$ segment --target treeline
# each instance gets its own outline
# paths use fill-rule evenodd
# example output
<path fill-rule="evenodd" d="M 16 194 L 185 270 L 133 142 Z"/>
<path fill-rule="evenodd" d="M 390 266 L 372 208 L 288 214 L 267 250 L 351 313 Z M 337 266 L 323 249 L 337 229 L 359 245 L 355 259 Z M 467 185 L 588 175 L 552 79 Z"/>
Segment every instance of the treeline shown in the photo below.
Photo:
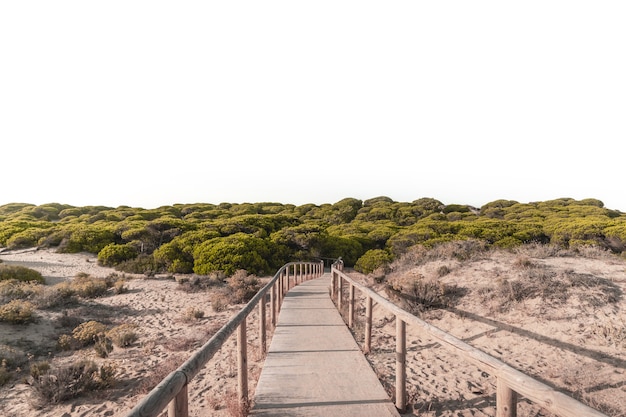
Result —
<path fill-rule="evenodd" d="M 61 204 L 9 204 L 0 206 L 0 247 L 15 249 L 34 247 L 52 247 L 61 252 L 75 253 L 85 251 L 97 254 L 100 263 L 123 271 L 148 274 L 161 272 L 206 274 L 222 270 L 227 276 L 242 268 L 252 274 L 270 274 L 288 261 L 342 258 L 347 265 L 368 272 L 404 253 L 414 245 L 434 246 L 438 243 L 456 240 L 476 239 L 495 246 L 507 248 L 533 242 L 557 245 L 568 248 L 591 245 L 622 253 L 626 247 L 626 213 L 606 208 L 598 199 L 575 200 L 568 198 L 529 203 L 504 200 L 493 201 L 479 208 L 458 204 L 445 204 L 433 198 L 423 198 L 410 202 L 396 202 L 386 196 L 363 200 L 347 198 L 333 204 L 308 204 L 299 206 L 278 203 L 210 204 L 179 204 L 152 209 L 96 206 L 77 207 Z"/>

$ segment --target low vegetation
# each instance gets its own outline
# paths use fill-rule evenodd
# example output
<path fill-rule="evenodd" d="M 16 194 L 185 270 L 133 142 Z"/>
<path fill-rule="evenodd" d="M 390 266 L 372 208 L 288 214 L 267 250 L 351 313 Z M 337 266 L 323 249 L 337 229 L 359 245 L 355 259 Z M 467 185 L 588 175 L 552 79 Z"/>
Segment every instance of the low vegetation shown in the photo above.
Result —
<path fill-rule="evenodd" d="M 496 200 L 478 208 L 460 204 L 445 204 L 433 198 L 423 198 L 410 202 L 397 202 L 385 196 L 366 200 L 347 198 L 332 204 L 294 206 L 280 203 L 206 204 L 180 204 L 153 209 L 95 206 L 77 207 L 60 204 L 11 204 L 0 206 L 0 247 L 15 249 L 29 247 L 53 247 L 62 252 L 91 252 L 98 255 L 99 263 L 127 272 L 153 275 L 162 272 L 205 275 L 220 271 L 229 276 L 242 269 L 254 275 L 269 274 L 288 261 L 342 257 L 346 265 L 367 274 L 401 256 L 414 246 L 434 247 L 443 242 L 473 240 L 495 247 L 512 248 L 533 242 L 571 249 L 594 246 L 620 254 L 626 249 L 626 214 L 606 207 L 597 199 L 576 200 L 564 198 L 540 202 L 522 203 L 510 200 Z"/>

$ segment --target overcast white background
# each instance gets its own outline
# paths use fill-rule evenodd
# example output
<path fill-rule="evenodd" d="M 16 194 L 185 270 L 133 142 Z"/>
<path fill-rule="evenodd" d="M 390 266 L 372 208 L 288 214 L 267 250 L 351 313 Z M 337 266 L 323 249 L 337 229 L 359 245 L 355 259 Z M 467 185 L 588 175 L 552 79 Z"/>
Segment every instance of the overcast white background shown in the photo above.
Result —
<path fill-rule="evenodd" d="M 384 195 L 402 202 L 430 196 L 446 203 L 480 205 L 501 198 L 527 202 L 564 197 L 601 199 L 607 207 L 626 211 L 624 148 L 626 133 L 626 3 L 622 1 L 219 1 L 2 1 L 0 5 L 0 204 L 14 202 L 145 207 L 198 202 L 230 202 L 333 203 L 348 196 L 363 199 Z"/>

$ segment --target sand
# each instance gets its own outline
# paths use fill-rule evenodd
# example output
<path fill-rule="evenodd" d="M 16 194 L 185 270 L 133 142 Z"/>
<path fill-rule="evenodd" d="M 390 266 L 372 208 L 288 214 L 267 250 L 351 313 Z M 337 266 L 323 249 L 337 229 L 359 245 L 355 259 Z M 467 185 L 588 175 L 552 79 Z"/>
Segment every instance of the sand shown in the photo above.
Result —
<path fill-rule="evenodd" d="M 615 257 L 577 258 L 572 257 L 530 258 L 534 269 L 578 274 L 583 277 L 600 279 L 604 286 L 592 285 L 576 287 L 565 302 L 530 299 L 512 303 L 507 309 L 498 309 L 497 298 L 489 298 L 484 288 L 520 273 L 519 256 L 498 254 L 470 262 L 445 261 L 449 272 L 439 280 L 464 289 L 465 294 L 450 308 L 420 312 L 423 319 L 524 372 L 594 406 L 612 417 L 626 417 L 626 302 L 622 294 L 626 289 L 626 262 Z M 41 360 L 49 349 L 50 364 L 56 367 L 85 358 L 115 366 L 117 383 L 111 388 L 61 403 L 38 408 L 30 386 L 22 377 L 0 388 L 0 415 L 38 417 L 123 416 L 147 393 L 146 380 L 156 382 L 183 361 L 242 306 L 232 306 L 226 311 L 214 313 L 206 292 L 190 293 L 181 291 L 176 280 L 162 275 L 151 279 L 137 276 L 127 281 L 128 292 L 95 299 L 66 313 L 86 319 L 97 319 L 109 325 L 132 323 L 138 326 L 139 340 L 128 348 L 115 348 L 107 359 L 98 358 L 92 348 L 58 354 L 53 349 L 61 331 L 56 324 L 63 311 L 43 312 L 37 323 L 24 326 L 0 325 L 0 344 L 17 340 L 27 349 L 35 346 Z M 495 416 L 495 379 L 476 367 L 466 363 L 417 329 L 407 326 L 409 406 L 406 416 Z M 235 337 L 231 338 L 189 386 L 190 416 L 231 416 L 236 384 Z M 51 284 L 71 278 L 80 272 L 105 277 L 115 270 L 98 266 L 94 256 L 87 254 L 57 254 L 48 250 L 0 253 L 0 259 L 7 263 L 17 262 L 40 271 Z M 374 306 L 373 351 L 366 357 L 389 392 L 393 393 L 395 358 L 395 317 Z M 251 399 L 263 360 L 258 345 L 256 310 L 249 320 L 248 332 Z M 443 263 L 435 262 L 406 269 L 401 276 L 434 276 Z M 546 412 L 521 397 L 518 416 L 550 416 Z M 190 322 L 183 320 L 184 312 L 191 307 L 202 310 L 205 317 Z M 606 302 L 605 288 L 615 291 L 616 302 Z M 362 327 L 357 326 L 355 338 L 362 342 Z M 361 280 L 375 286 L 369 277 L 353 274 Z"/>

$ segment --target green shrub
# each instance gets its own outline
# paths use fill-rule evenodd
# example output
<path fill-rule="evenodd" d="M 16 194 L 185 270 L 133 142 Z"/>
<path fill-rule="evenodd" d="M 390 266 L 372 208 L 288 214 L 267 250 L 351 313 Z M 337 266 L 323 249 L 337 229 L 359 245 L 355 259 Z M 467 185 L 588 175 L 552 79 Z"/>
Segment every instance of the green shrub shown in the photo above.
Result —
<path fill-rule="evenodd" d="M 112 243 L 103 248 L 98 254 L 98 263 L 104 266 L 115 266 L 121 263 L 135 258 L 138 256 L 138 252 L 133 244 L 123 244 L 123 245 Z"/>
<path fill-rule="evenodd" d="M 27 282 L 28 281 L 35 281 L 40 283 L 44 283 L 45 281 L 43 277 L 39 272 L 29 268 L 17 265 L 10 265 L 2 264 L 0 267 L 0 281 L 13 279 L 14 280 Z"/>
<path fill-rule="evenodd" d="M 22 324 L 30 322 L 34 320 L 34 308 L 33 304 L 27 301 L 19 300 L 13 300 L 7 304 L 0 306 L 0 321 L 15 324 Z"/>
<path fill-rule="evenodd" d="M 269 244 L 266 240 L 253 236 L 242 233 L 237 233 L 226 237 L 212 239 L 203 243 L 196 248 L 194 252 L 194 271 L 196 274 L 207 275 L 212 272 L 217 271 L 222 271 L 227 275 L 231 275 L 240 269 L 244 269 L 253 274 L 268 272 L 270 268 L 267 261 L 272 255 Z"/>
<path fill-rule="evenodd" d="M 362 256 L 358 259 L 355 265 L 355 270 L 356 270 L 365 274 L 368 274 L 385 265 L 392 261 L 392 257 L 387 251 L 380 249 L 374 249 L 368 251 Z"/>

